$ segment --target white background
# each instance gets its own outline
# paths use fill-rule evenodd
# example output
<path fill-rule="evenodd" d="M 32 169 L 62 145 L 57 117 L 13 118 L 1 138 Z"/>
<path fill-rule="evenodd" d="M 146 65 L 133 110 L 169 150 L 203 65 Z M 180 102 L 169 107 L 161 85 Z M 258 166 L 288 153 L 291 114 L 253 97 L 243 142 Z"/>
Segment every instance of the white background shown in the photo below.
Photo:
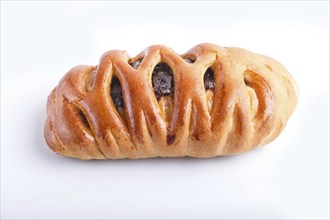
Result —
<path fill-rule="evenodd" d="M 193 2 L 95 2 L 1 2 L 1 218 L 73 218 L 77 219 L 90 218 L 276 218 L 329 218 L 329 2 Z M 180 54 L 201 42 L 209 42 L 225 46 L 236 46 L 273 57 L 285 65 L 297 81 L 300 91 L 299 103 L 285 130 L 276 140 L 264 147 L 238 156 L 207 159 L 159 159 L 100 161 L 81 161 L 60 156 L 48 149 L 43 137 L 43 129 L 47 96 L 66 72 L 77 64 L 96 65 L 101 54 L 110 49 L 123 49 L 133 56 L 148 46 L 154 44 L 166 44 Z"/>

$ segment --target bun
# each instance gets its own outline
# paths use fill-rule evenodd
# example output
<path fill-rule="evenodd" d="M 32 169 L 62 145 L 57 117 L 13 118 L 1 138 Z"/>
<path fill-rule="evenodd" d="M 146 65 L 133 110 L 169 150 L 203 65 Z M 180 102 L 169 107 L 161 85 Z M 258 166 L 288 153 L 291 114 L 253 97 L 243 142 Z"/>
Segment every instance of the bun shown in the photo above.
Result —
<path fill-rule="evenodd" d="M 76 66 L 67 73 L 48 97 L 47 108 L 47 116 L 44 133 L 48 145 L 53 151 L 66 156 L 82 159 L 106 159 L 164 157 L 181 157 L 186 156 L 203 158 L 241 153 L 270 142 L 277 137 L 284 128 L 297 103 L 298 93 L 296 83 L 284 66 L 272 58 L 256 54 L 240 48 L 222 47 L 212 44 L 201 44 L 194 47 L 183 55 L 179 55 L 169 48 L 161 45 L 151 46 L 132 59 L 125 51 L 114 50 L 104 53 L 98 66 Z"/>

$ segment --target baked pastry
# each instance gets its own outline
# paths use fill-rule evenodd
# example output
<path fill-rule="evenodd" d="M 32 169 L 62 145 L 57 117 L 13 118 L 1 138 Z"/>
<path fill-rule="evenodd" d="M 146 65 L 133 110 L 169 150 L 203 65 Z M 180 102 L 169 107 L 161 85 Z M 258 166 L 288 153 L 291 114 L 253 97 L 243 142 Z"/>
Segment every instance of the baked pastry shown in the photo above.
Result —
<path fill-rule="evenodd" d="M 285 126 L 297 103 L 298 93 L 296 83 L 284 66 L 272 58 L 256 54 L 240 48 L 222 47 L 212 44 L 201 44 L 194 47 L 183 55 L 179 55 L 169 48 L 161 45 L 157 45 L 149 47 L 132 59 L 125 51 L 114 50 L 104 53 L 98 66 L 77 65 L 67 73 L 48 97 L 47 108 L 47 116 L 44 133 L 48 145 L 53 151 L 66 156 L 82 159 L 106 159 L 164 157 L 181 157 L 185 156 L 206 158 L 222 155 L 238 154 L 268 143 L 277 137 Z"/>

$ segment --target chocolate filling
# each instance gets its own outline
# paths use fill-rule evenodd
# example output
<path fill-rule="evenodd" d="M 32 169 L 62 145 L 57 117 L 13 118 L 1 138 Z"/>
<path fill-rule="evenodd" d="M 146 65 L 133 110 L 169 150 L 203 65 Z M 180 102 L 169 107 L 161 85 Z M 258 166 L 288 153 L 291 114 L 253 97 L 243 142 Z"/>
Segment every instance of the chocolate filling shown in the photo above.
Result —
<path fill-rule="evenodd" d="M 152 76 L 152 84 L 157 100 L 159 100 L 162 96 L 173 95 L 174 91 L 174 84 L 173 71 L 166 63 L 162 62 L 156 65 L 153 71 Z"/>
<path fill-rule="evenodd" d="M 170 145 L 174 143 L 176 136 L 174 135 L 167 135 L 167 144 Z"/>
<path fill-rule="evenodd" d="M 111 82 L 110 93 L 112 99 L 117 109 L 120 107 L 124 107 L 124 103 L 123 98 L 122 91 L 119 79 L 117 77 L 113 77 Z"/>
<path fill-rule="evenodd" d="M 204 76 L 204 84 L 205 90 L 211 89 L 210 90 L 214 91 L 215 84 L 214 81 L 214 71 L 210 68 L 208 68 L 205 73 Z"/>

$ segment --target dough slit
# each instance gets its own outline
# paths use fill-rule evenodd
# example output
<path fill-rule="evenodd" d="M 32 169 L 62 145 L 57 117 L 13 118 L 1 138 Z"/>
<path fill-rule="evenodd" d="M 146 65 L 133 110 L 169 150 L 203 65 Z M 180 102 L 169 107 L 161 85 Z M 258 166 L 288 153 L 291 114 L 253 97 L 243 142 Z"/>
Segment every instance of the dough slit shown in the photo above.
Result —
<path fill-rule="evenodd" d="M 104 158 L 107 158 L 104 153 L 100 147 L 95 133 L 90 123 L 88 118 L 84 112 L 85 111 L 82 106 L 75 102 L 70 103 L 71 106 L 73 111 L 76 113 L 79 119 L 84 126 L 83 127 L 84 130 L 90 134 L 93 138 L 94 146 L 96 151 L 101 154 Z M 86 155 L 87 157 L 90 155 Z"/>

